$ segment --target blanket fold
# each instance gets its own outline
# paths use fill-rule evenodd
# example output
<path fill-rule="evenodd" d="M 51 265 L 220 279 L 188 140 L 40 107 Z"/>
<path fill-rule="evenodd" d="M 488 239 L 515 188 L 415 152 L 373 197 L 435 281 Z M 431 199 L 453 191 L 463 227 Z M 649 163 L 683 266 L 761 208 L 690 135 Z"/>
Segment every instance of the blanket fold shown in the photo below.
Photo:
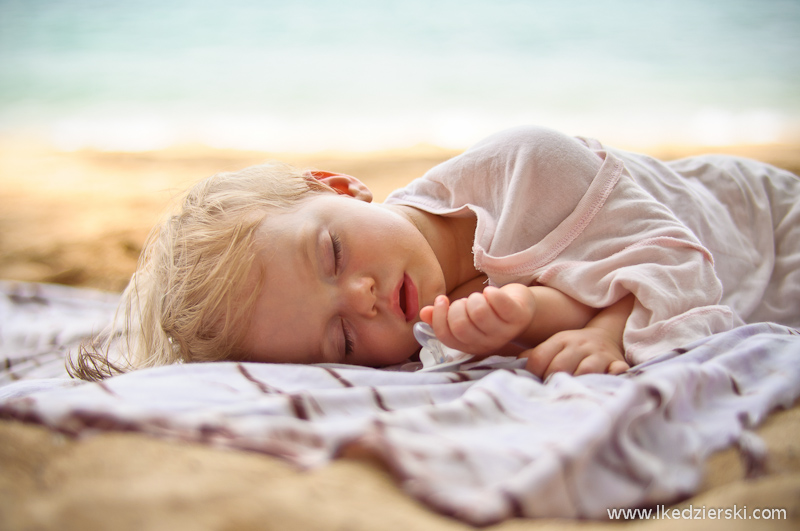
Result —
<path fill-rule="evenodd" d="M 608 508 L 635 507 L 676 501 L 698 489 L 705 458 L 714 451 L 737 443 L 751 460 L 751 474 L 759 473 L 759 440 L 749 431 L 776 407 L 788 407 L 800 396 L 800 333 L 787 327 L 762 322 L 712 336 L 631 369 L 625 376 L 555 374 L 544 382 L 498 357 L 462 366 L 458 372 L 399 372 L 356 367 L 242 363 L 184 364 L 137 371 L 94 383 L 58 378 L 27 378 L 0 387 L 0 417 L 38 423 L 75 436 L 110 430 L 129 430 L 161 437 L 268 453 L 305 467 L 321 466 L 348 448 L 370 453 L 384 460 L 407 492 L 436 510 L 479 526 L 516 516 L 604 518 Z M 98 324 L 111 301 L 104 297 L 83 298 L 81 304 L 17 286 L 7 298 L 15 312 L 2 314 L 3 352 L 25 351 L 26 346 L 52 357 Z M 6 382 L 17 368 L 12 362 L 3 373 Z M 71 314 L 71 319 L 59 319 L 59 311 Z M 50 342 L 50 354 L 41 350 Z"/>

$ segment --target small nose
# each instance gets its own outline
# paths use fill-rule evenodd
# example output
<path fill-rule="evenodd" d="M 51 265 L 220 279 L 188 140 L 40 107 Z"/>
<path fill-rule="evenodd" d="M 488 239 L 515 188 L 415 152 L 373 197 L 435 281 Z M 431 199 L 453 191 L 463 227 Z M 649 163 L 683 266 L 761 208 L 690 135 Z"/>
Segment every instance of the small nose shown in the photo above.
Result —
<path fill-rule="evenodd" d="M 377 300 L 375 292 L 375 280 L 370 276 L 365 275 L 361 276 L 354 276 L 346 280 L 343 290 L 343 300 L 346 310 L 353 312 L 358 315 L 369 317 L 375 315 L 377 312 L 376 304 Z"/>

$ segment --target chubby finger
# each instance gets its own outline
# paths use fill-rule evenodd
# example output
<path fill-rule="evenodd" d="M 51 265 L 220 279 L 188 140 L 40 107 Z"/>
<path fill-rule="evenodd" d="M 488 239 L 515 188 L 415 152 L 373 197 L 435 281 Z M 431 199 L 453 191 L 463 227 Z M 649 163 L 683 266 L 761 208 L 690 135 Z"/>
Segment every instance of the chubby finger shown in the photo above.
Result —
<path fill-rule="evenodd" d="M 509 291 L 491 287 L 487 287 L 483 292 L 486 299 L 494 312 L 499 318 L 508 323 L 512 323 L 529 322 L 533 314 L 533 308 L 524 303 L 519 297 L 514 297 Z"/>
<path fill-rule="evenodd" d="M 455 339 L 463 346 L 468 346 L 475 347 L 477 343 L 481 342 L 484 335 L 481 331 L 470 318 L 468 310 L 468 299 L 458 299 L 450 304 L 447 318 L 450 331 Z M 464 350 L 461 346 L 453 345 L 454 347 Z"/>
<path fill-rule="evenodd" d="M 420 320 L 432 326 L 432 322 L 434 310 L 434 306 L 428 305 L 421 308 L 419 314 Z"/>
<path fill-rule="evenodd" d="M 578 366 L 585 357 L 578 349 L 572 348 L 564 348 L 553 357 L 550 363 L 544 372 L 543 377 L 544 379 L 557 372 L 566 372 L 570 374 L 574 374 Z"/>
<path fill-rule="evenodd" d="M 555 356 L 562 350 L 563 346 L 560 342 L 552 338 L 542 343 L 536 347 L 522 352 L 518 357 L 526 357 L 528 360 L 525 369 L 543 379 L 546 370 Z"/>
<path fill-rule="evenodd" d="M 430 325 L 433 329 L 435 334 L 439 340 L 446 343 L 447 339 L 452 339 L 452 335 L 449 328 L 448 321 L 448 314 L 450 303 L 448 297 L 444 295 L 441 295 L 436 297 L 434 301 Z"/>
<path fill-rule="evenodd" d="M 609 366 L 606 372 L 613 375 L 617 375 L 621 374 L 630 369 L 630 365 L 625 361 L 619 360 L 614 360 Z"/>
<path fill-rule="evenodd" d="M 573 374 L 577 376 L 585 374 L 599 374 L 606 373 L 609 367 L 609 360 L 602 357 L 602 356 L 591 355 L 582 359 L 578 364 Z"/>
<path fill-rule="evenodd" d="M 483 293 L 477 292 L 470 295 L 466 300 L 466 309 L 468 317 L 475 327 L 484 335 L 491 335 L 500 333 L 502 327 L 505 323 L 498 317 L 493 309 L 490 305 Z"/>
<path fill-rule="evenodd" d="M 471 326 L 466 315 L 464 300 L 460 299 L 450 302 L 446 296 L 440 295 L 435 299 L 431 325 L 438 340 L 448 347 L 467 352 L 470 352 L 469 344 L 461 339 L 467 334 L 467 329 Z"/>

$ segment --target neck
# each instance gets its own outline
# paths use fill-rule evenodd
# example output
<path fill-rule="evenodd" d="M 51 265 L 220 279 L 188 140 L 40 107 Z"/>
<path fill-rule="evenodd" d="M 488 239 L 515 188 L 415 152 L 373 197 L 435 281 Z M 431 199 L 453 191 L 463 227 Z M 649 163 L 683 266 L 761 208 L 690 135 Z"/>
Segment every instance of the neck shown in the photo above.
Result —
<path fill-rule="evenodd" d="M 445 280 L 447 294 L 459 286 L 476 278 L 481 273 L 475 269 L 472 252 L 476 223 L 476 217 L 471 213 L 466 217 L 446 217 L 428 213 L 409 206 L 392 205 L 393 209 L 411 221 L 423 235 L 431 247 L 443 271 Z"/>

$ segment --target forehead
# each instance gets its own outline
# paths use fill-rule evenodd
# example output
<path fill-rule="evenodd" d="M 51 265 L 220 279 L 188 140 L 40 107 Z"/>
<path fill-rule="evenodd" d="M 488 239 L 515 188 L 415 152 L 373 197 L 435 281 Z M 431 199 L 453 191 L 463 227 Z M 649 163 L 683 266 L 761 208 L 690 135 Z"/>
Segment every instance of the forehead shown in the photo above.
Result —
<path fill-rule="evenodd" d="M 269 211 L 262 220 L 256 232 L 256 244 L 262 263 L 292 258 L 301 244 L 307 239 L 313 236 L 314 231 L 330 219 L 347 215 L 346 205 L 342 205 L 337 201 L 329 201 L 329 196 L 335 200 L 335 194 L 311 194 L 290 207 L 286 207 Z"/>
<path fill-rule="evenodd" d="M 383 217 L 385 213 L 382 204 L 368 203 L 345 195 L 341 195 L 331 192 L 322 192 L 309 194 L 290 207 L 280 209 L 265 217 L 262 227 L 267 233 L 272 226 L 298 223 L 302 220 L 339 219 L 345 219 L 353 217 Z"/>

